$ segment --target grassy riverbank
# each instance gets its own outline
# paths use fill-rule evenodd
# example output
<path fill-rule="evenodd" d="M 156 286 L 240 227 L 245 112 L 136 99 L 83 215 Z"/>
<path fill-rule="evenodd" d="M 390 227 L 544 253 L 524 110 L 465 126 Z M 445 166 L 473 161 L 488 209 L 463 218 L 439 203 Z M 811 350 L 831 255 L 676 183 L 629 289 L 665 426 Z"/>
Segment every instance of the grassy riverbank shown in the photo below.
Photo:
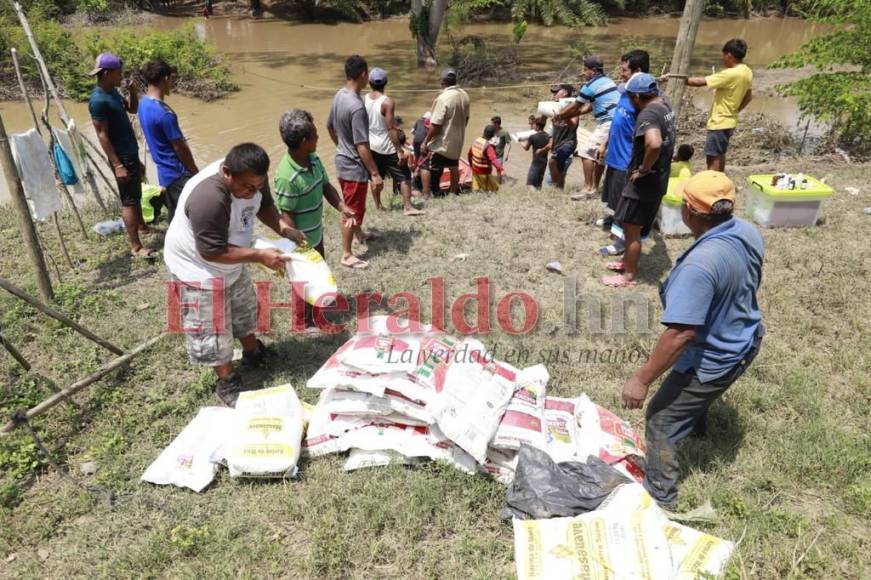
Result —
<path fill-rule="evenodd" d="M 471 477 L 445 467 L 371 469 L 349 474 L 341 471 L 342 459 L 334 456 L 303 461 L 299 481 L 253 482 L 230 480 L 224 471 L 204 494 L 140 484 L 140 474 L 202 406 L 216 404 L 209 372 L 188 365 L 180 337 L 169 337 L 135 362 L 33 423 L 63 468 L 88 485 L 100 485 L 117 495 L 114 503 L 82 489 L 48 466 L 24 432 L 0 440 L 0 577 L 237 577 L 507 577 L 513 574 L 512 531 L 499 517 L 505 487 L 484 477 Z M 767 250 L 760 301 L 768 332 L 761 355 L 740 382 L 714 407 L 709 438 L 689 442 L 680 452 L 686 471 L 680 507 L 689 508 L 711 499 L 721 518 L 704 530 L 739 542 L 728 578 L 868 577 L 871 495 L 868 479 L 871 340 L 866 330 L 871 313 L 871 265 L 866 254 L 868 219 L 861 209 L 871 205 L 867 165 L 845 165 L 839 158 L 775 159 L 767 163 L 729 169 L 740 186 L 748 174 L 787 170 L 825 177 L 838 193 L 825 203 L 826 222 L 815 229 L 764 230 Z M 531 196 L 516 186 L 492 196 L 472 195 L 435 201 L 424 218 L 408 220 L 395 211 L 366 217 L 385 237 L 370 247 L 371 270 L 353 273 L 338 267 L 338 225 L 333 212 L 328 213 L 327 255 L 344 293 L 417 291 L 427 311 L 428 277 L 445 276 L 449 300 L 473 288 L 475 277 L 489 276 L 497 297 L 513 290 L 529 291 L 540 305 L 544 324 L 562 322 L 565 279 L 544 270 L 544 263 L 559 259 L 581 292 L 609 303 L 615 292 L 598 285 L 604 262 L 594 252 L 606 238 L 589 223 L 598 215 L 595 202 L 574 203 L 554 191 Z M 40 233 L 64 280 L 58 287 L 60 309 L 126 348 L 160 332 L 164 325 L 164 266 L 129 259 L 123 236 L 81 241 L 69 216 L 63 218 L 77 269 L 65 268 L 51 228 L 40 225 Z M 658 332 L 657 285 L 689 240 L 656 238 L 645 249 L 638 293 L 650 302 L 653 324 L 619 335 L 547 333 L 541 327 L 529 336 L 512 337 L 498 330 L 481 340 L 500 350 L 522 347 L 531 352 L 527 365 L 545 361 L 552 375 L 551 392 L 565 396 L 586 392 L 596 401 L 617 411 L 621 383 L 634 369 L 630 363 L 571 364 L 547 358 L 552 350 L 651 348 Z M 0 412 L 29 406 L 109 359 L 106 352 L 46 319 L 6 294 L 0 294 L 0 328 L 34 365 L 33 373 L 24 373 L 0 351 Z M 302 338 L 279 333 L 269 340 L 279 352 L 265 371 L 247 377 L 268 386 L 290 381 L 307 402 L 318 397 L 303 384 L 345 337 Z M 11 211 L 0 215 L 0 268 L 4 276 L 29 289 L 34 284 Z M 643 413 L 618 411 L 640 428 Z M 287 314 L 276 314 L 275 323 L 285 328 Z M 87 212 L 88 224 L 103 217 Z"/>

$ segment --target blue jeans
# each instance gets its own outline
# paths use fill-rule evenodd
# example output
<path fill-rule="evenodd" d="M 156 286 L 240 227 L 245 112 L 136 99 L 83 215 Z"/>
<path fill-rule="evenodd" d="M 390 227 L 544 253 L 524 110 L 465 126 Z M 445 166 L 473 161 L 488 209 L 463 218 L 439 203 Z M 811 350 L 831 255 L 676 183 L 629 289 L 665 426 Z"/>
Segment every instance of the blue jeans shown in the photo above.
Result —
<path fill-rule="evenodd" d="M 680 475 L 680 467 L 677 458 L 677 444 L 693 432 L 704 434 L 708 410 L 713 402 L 721 396 L 744 372 L 759 352 L 763 332 L 761 328 L 747 356 L 724 375 L 709 382 L 701 382 L 693 371 L 684 373 L 672 370 L 650 402 L 646 414 L 646 438 L 647 450 L 644 486 L 654 499 L 663 504 L 669 504 L 676 501 L 678 493 L 677 482 Z"/>

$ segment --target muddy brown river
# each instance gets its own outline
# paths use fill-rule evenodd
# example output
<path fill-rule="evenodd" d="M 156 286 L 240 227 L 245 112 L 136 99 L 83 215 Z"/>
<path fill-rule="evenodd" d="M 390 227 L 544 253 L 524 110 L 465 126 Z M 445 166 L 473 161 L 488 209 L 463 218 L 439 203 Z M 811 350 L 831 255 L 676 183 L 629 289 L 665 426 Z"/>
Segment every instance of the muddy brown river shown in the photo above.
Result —
<path fill-rule="evenodd" d="M 363 54 L 371 66 L 380 66 L 389 73 L 388 88 L 409 131 L 415 119 L 428 109 L 438 89 L 437 72 L 417 68 L 407 20 L 398 19 L 360 24 L 302 24 L 271 19 L 256 20 L 231 18 L 157 19 L 152 26 L 167 28 L 193 22 L 198 35 L 212 42 L 230 65 L 242 90 L 210 104 L 172 94 L 168 101 L 177 112 L 200 167 L 224 154 L 232 145 L 244 141 L 257 141 L 275 158 L 284 150 L 276 127 L 281 114 L 289 108 L 305 108 L 314 115 L 321 134 L 326 137 L 325 122 L 332 95 L 343 82 L 343 61 L 349 54 Z M 520 73 L 567 70 L 573 78 L 581 69 L 568 50 L 571 43 L 584 42 L 590 50 L 603 54 L 608 70 L 616 70 L 618 54 L 632 48 L 646 48 L 653 54 L 668 55 L 667 60 L 653 61 L 652 72 L 660 72 L 669 61 L 679 23 L 677 18 L 614 19 L 607 27 L 575 29 L 531 25 L 519 48 Z M 731 37 L 743 37 L 751 47 L 746 62 L 758 70 L 826 30 L 822 26 L 796 19 L 767 18 L 748 20 L 705 20 L 700 26 L 692 62 L 693 73 L 707 74 L 713 66 L 720 67 L 720 46 Z M 546 87 L 511 89 L 491 87 L 470 89 L 472 118 L 467 136 L 468 142 L 498 113 L 509 130 L 526 129 L 526 119 L 540 99 L 548 96 Z M 780 97 L 757 95 L 748 110 L 765 113 L 793 130 L 798 125 L 795 103 Z M 512 37 L 510 23 L 467 25 L 461 33 L 483 36 L 495 51 Z M 32 120 L 23 103 L 1 103 L 0 107 L 8 133 L 29 129 Z M 524 176 L 529 153 L 514 151 L 507 166 L 509 175 Z M 71 103 L 67 109 L 93 138 L 86 103 Z M 319 154 L 331 169 L 334 147 L 328 138 L 320 139 Z M 695 90 L 697 106 L 706 107 L 710 98 L 707 90 Z M 5 178 L 0 185 L 0 199 L 7 199 Z M 152 181 L 156 182 L 150 161 Z"/>

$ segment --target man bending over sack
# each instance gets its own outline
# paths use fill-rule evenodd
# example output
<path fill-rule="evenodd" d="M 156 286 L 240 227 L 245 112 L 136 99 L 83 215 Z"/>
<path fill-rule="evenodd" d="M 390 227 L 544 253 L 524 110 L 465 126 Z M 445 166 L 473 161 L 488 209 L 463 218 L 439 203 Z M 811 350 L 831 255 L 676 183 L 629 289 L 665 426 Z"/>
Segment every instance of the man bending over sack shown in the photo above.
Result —
<path fill-rule="evenodd" d="M 764 331 L 756 295 L 761 279 L 764 250 L 763 238 L 755 227 L 732 215 L 735 202 L 735 185 L 724 173 L 706 170 L 679 184 L 683 191 L 682 219 L 697 240 L 677 260 L 672 271 L 661 287 L 660 294 L 664 307 L 662 322 L 666 327 L 647 362 L 625 383 L 622 395 L 624 408 L 641 408 L 651 385 L 671 366 L 671 371 L 649 403 L 646 413 L 647 466 L 644 487 L 665 509 L 674 509 L 677 502 L 679 469 L 676 452 L 677 443 L 691 434 L 705 435 L 708 409 L 746 370 L 758 353 Z"/>
<path fill-rule="evenodd" d="M 186 347 L 191 362 L 212 366 L 217 374 L 216 394 L 228 407 L 233 405 L 240 391 L 246 390 L 232 365 L 234 338 L 239 338 L 243 348 L 243 364 L 252 366 L 260 363 L 265 355 L 264 344 L 255 337 L 257 306 L 256 293 L 246 267 L 247 263 L 259 263 L 273 270 L 283 269 L 287 259 L 277 249 L 252 249 L 255 217 L 280 235 L 300 244 L 305 243 L 305 236 L 280 215 L 274 204 L 267 182 L 269 157 L 261 147 L 252 143 L 243 143 L 232 148 L 225 158 L 211 164 L 199 172 L 185 185 L 178 202 L 177 211 L 166 234 L 164 258 L 173 280 L 172 289 L 180 307 L 180 324 L 186 335 Z"/>

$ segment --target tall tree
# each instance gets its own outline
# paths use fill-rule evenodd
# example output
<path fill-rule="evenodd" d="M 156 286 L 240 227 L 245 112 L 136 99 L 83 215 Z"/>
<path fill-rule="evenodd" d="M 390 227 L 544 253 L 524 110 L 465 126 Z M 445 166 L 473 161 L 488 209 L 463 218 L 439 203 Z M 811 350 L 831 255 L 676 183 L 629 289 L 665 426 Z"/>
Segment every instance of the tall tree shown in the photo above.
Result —
<path fill-rule="evenodd" d="M 802 67 L 810 65 L 816 67 L 816 72 L 791 83 L 777 87 L 782 94 L 797 98 L 799 108 L 803 116 L 811 116 L 830 125 L 830 136 L 835 144 L 861 157 L 871 157 L 871 55 L 871 0 L 814 0 L 808 3 L 807 13 L 810 17 L 834 25 L 830 32 L 805 44 L 796 52 L 777 61 L 773 67 Z"/>
<path fill-rule="evenodd" d="M 436 54 L 436 46 L 439 34 L 447 8 L 447 0 L 412 0 L 412 16 L 410 22 L 411 33 L 416 40 L 416 51 L 418 66 L 433 66 L 437 63 Z"/>

